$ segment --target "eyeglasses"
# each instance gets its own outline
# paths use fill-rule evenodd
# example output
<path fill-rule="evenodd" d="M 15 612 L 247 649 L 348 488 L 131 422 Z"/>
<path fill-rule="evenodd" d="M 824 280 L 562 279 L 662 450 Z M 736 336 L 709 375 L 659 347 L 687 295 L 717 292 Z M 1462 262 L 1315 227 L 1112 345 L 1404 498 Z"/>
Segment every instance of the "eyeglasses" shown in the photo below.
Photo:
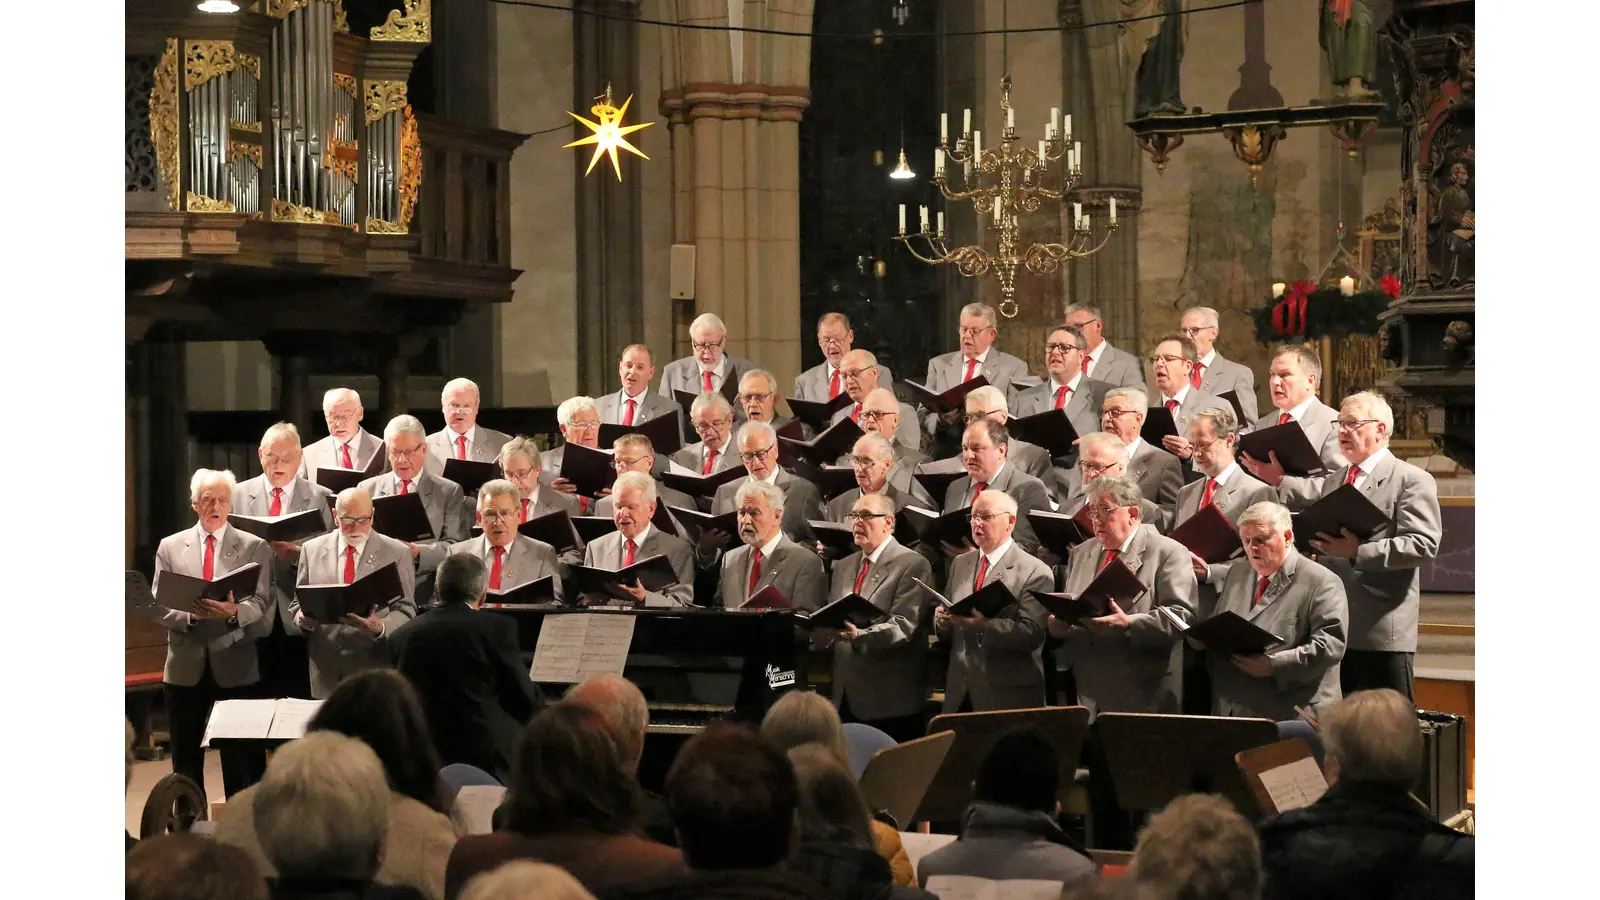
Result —
<path fill-rule="evenodd" d="M 642 456 L 631 458 L 626 458 L 618 456 L 613 458 L 612 463 L 612 468 L 619 472 L 631 469 L 635 465 L 648 457 Z"/>
<path fill-rule="evenodd" d="M 725 339 L 719 339 L 711 342 L 692 341 L 692 347 L 696 352 L 713 350 L 722 346 Z"/>
<path fill-rule="evenodd" d="M 479 514 L 484 521 L 500 521 L 510 519 L 518 514 L 513 511 L 492 510 L 482 510 Z"/>
<path fill-rule="evenodd" d="M 342 516 L 338 518 L 339 524 L 343 527 L 351 527 L 364 526 L 374 521 L 371 515 L 362 517 L 354 517 Z"/>
<path fill-rule="evenodd" d="M 1080 469 L 1084 472 L 1086 476 L 1091 476 L 1100 474 L 1123 464 L 1119 461 L 1108 464 L 1102 464 L 1092 463 L 1080 457 L 1078 464 Z"/>
<path fill-rule="evenodd" d="M 1178 332 L 1186 336 L 1193 337 L 1204 331 L 1211 330 L 1215 330 L 1218 326 L 1202 326 L 1198 327 L 1179 328 Z"/>
<path fill-rule="evenodd" d="M 969 520 L 977 522 L 986 522 L 1011 514 L 1007 513 L 970 513 Z"/>
<path fill-rule="evenodd" d="M 850 458 L 850 463 L 854 468 L 861 469 L 869 468 L 882 462 L 888 462 L 888 459 L 880 460 L 864 456 L 852 455 Z"/>
<path fill-rule="evenodd" d="M 1065 353 L 1075 351 L 1081 351 L 1082 348 L 1072 344 L 1058 343 L 1046 343 L 1044 346 L 1047 353 L 1056 352 L 1060 352 Z"/>
<path fill-rule="evenodd" d="M 845 518 L 855 521 L 864 522 L 879 518 L 890 518 L 889 514 L 884 514 L 861 511 L 855 511 L 845 515 Z"/>
<path fill-rule="evenodd" d="M 746 403 L 760 403 L 765 401 L 774 395 L 768 391 L 767 393 L 744 393 L 737 395 L 737 399 L 741 404 Z"/>
<path fill-rule="evenodd" d="M 747 462 L 760 460 L 768 453 L 774 449 L 776 445 L 771 445 L 760 450 L 744 452 L 740 454 L 741 459 Z"/>
<path fill-rule="evenodd" d="M 1152 355 L 1147 359 L 1152 365 L 1164 362 L 1169 365 L 1174 365 L 1186 361 L 1186 357 L 1167 355 Z"/>
<path fill-rule="evenodd" d="M 994 325 L 987 325 L 985 326 L 972 328 L 966 327 L 959 328 L 958 331 L 961 337 L 975 337 L 985 331 L 994 329 Z"/>
<path fill-rule="evenodd" d="M 979 412 L 969 412 L 964 415 L 964 421 L 969 424 L 986 419 L 987 417 L 1005 412 L 1001 410 L 988 410 Z"/>
<path fill-rule="evenodd" d="M 1091 506 L 1089 512 L 1092 521 L 1104 521 L 1119 509 L 1128 508 L 1123 506 L 1101 507 L 1095 507 Z"/>
<path fill-rule="evenodd" d="M 877 366 L 869 366 L 854 370 L 846 370 L 840 369 L 839 373 L 843 379 L 858 379 L 867 372 L 876 370 Z"/>
<path fill-rule="evenodd" d="M 478 407 L 475 405 L 449 404 L 444 407 L 446 411 L 452 413 L 469 413 L 475 411 Z"/>
<path fill-rule="evenodd" d="M 860 414 L 859 418 L 863 421 L 868 422 L 874 422 L 879 421 L 886 417 L 899 415 L 899 411 L 865 411 Z"/>
<path fill-rule="evenodd" d="M 1356 431 L 1366 424 L 1381 421 L 1371 418 L 1357 420 L 1343 419 L 1337 421 L 1337 426 L 1341 431 L 1350 432 Z"/>

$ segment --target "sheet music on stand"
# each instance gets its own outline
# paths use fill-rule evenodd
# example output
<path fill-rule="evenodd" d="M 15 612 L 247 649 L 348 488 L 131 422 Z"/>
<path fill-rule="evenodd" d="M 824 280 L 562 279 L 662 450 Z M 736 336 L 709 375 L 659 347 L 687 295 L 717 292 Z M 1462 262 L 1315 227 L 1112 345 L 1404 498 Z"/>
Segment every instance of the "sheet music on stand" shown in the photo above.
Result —
<path fill-rule="evenodd" d="M 1260 772 L 1258 777 L 1269 795 L 1277 812 L 1281 813 L 1311 805 L 1327 791 L 1328 786 L 1324 775 L 1313 757 L 1305 757 L 1290 763 Z"/>
<path fill-rule="evenodd" d="M 573 613 L 545 617 L 541 627 L 530 672 L 530 680 L 541 683 L 577 683 L 595 675 L 623 673 L 634 632 L 635 616 L 625 614 Z"/>

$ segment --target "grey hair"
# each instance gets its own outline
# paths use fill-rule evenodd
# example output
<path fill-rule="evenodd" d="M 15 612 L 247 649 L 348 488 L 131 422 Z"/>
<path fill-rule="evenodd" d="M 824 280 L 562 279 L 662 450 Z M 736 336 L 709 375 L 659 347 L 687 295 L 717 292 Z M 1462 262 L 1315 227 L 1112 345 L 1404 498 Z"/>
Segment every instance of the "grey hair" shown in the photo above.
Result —
<path fill-rule="evenodd" d="M 1118 506 L 1129 506 L 1137 508 L 1144 498 L 1142 491 L 1135 480 L 1127 476 L 1099 476 L 1089 483 L 1087 493 L 1089 499 L 1108 494 Z"/>
<path fill-rule="evenodd" d="M 1102 447 L 1113 451 L 1126 461 L 1127 457 L 1127 444 L 1116 435 L 1109 432 L 1094 432 L 1081 436 L 1079 443 L 1080 455 L 1091 448 Z"/>
<path fill-rule="evenodd" d="M 1005 393 L 993 385 L 986 385 L 971 391 L 967 396 L 965 402 L 968 409 L 975 402 L 980 403 L 992 411 L 997 410 L 1009 414 L 1008 404 Z"/>
<path fill-rule="evenodd" d="M 959 315 L 965 317 L 983 318 L 989 327 L 996 327 L 997 323 L 995 310 L 992 306 L 982 303 L 975 302 L 967 304 L 961 308 Z"/>
<path fill-rule="evenodd" d="M 472 553 L 452 553 L 441 562 L 436 571 L 435 593 L 440 603 L 472 603 L 484 597 L 488 585 L 489 571 L 482 558 Z"/>
<path fill-rule="evenodd" d="M 381 849 L 389 831 L 390 792 L 383 766 L 374 751 L 360 740 L 333 731 L 317 730 L 276 750 L 261 781 L 255 787 L 256 795 L 252 810 L 253 823 L 262 852 L 282 878 L 341 878 L 370 879 L 380 866 Z"/>
<path fill-rule="evenodd" d="M 508 496 L 514 501 L 521 502 L 520 490 L 509 480 L 502 478 L 497 478 L 486 482 L 480 487 L 477 498 L 477 507 L 481 509 L 487 502 L 492 502 L 493 498 L 500 496 Z"/>
<path fill-rule="evenodd" d="M 1320 716 L 1320 730 L 1328 757 L 1338 760 L 1338 779 L 1383 784 L 1410 790 L 1422 771 L 1424 744 L 1417 714 L 1412 702 L 1396 691 L 1386 688 L 1353 692 Z"/>
<path fill-rule="evenodd" d="M 297 449 L 301 446 L 298 430 L 294 424 L 287 422 L 278 422 L 269 427 L 263 434 L 259 444 L 259 449 L 266 449 L 276 442 L 285 438 L 292 438 Z"/>
<path fill-rule="evenodd" d="M 1186 426 L 1192 425 L 1201 420 L 1205 420 L 1209 422 L 1215 436 L 1219 439 L 1224 439 L 1238 433 L 1240 425 L 1232 411 L 1217 407 L 1208 407 L 1196 411 L 1186 417 Z"/>
<path fill-rule="evenodd" d="M 626 762 L 636 766 L 641 754 L 649 721 L 649 709 L 644 695 L 636 685 L 623 676 L 609 673 L 591 677 L 569 688 L 564 700 L 591 708 L 603 718 L 612 732 L 613 741 L 626 756 Z"/>
<path fill-rule="evenodd" d="M 1142 414 L 1146 413 L 1149 403 L 1148 393 L 1136 388 L 1128 387 L 1118 387 L 1107 392 L 1102 400 L 1109 400 L 1126 398 L 1135 401 L 1135 408 Z"/>
<path fill-rule="evenodd" d="M 691 335 L 696 331 L 715 330 L 725 336 L 728 330 L 724 322 L 719 316 L 709 312 L 700 314 L 690 323 L 689 330 Z"/>
<path fill-rule="evenodd" d="M 446 398 L 454 391 L 462 389 L 469 390 L 476 397 L 481 397 L 480 389 L 474 381 L 464 377 L 458 377 L 452 379 L 445 384 L 441 391 L 441 403 L 446 402 Z"/>
<path fill-rule="evenodd" d="M 510 439 L 507 443 L 502 446 L 497 461 L 502 471 L 506 469 L 508 463 L 513 457 L 521 456 L 529 460 L 531 466 L 534 471 L 540 470 L 541 464 L 540 452 L 537 443 L 531 438 L 519 435 Z"/>
<path fill-rule="evenodd" d="M 1240 516 L 1236 524 L 1237 528 L 1242 529 L 1245 525 L 1253 523 L 1264 525 L 1273 532 L 1288 532 L 1292 526 L 1291 514 L 1285 506 L 1273 501 L 1260 501 L 1247 508 Z"/>
<path fill-rule="evenodd" d="M 751 369 L 744 373 L 740 379 L 741 384 L 746 379 L 754 377 L 759 377 L 766 380 L 768 393 L 776 395 L 778 392 L 778 382 L 774 375 L 769 371 L 762 369 Z"/>
<path fill-rule="evenodd" d="M 216 481 L 224 481 L 230 494 L 237 484 L 234 474 L 229 470 L 216 470 L 201 468 L 196 470 L 191 479 L 190 486 L 190 504 L 199 502 L 200 495 L 205 486 Z"/>
<path fill-rule="evenodd" d="M 1323 368 L 1319 355 L 1302 345 L 1296 344 L 1285 344 L 1275 348 L 1269 360 L 1269 368 L 1271 362 L 1282 356 L 1289 355 L 1295 358 L 1300 368 L 1306 372 L 1317 386 L 1321 386 Z"/>
<path fill-rule="evenodd" d="M 589 396 L 575 396 L 567 399 L 558 406 L 557 413 L 558 425 L 565 426 L 570 425 L 573 418 L 577 413 L 589 410 L 596 410 L 596 402 Z"/>
<path fill-rule="evenodd" d="M 876 459 L 893 459 L 893 449 L 888 439 L 878 432 L 868 432 L 856 441 L 856 446 L 866 443 L 870 448 L 870 454 Z"/>
<path fill-rule="evenodd" d="M 613 485 L 613 498 L 625 488 L 631 487 L 640 491 L 641 499 L 647 503 L 654 502 L 657 498 L 657 487 L 655 481 L 646 473 L 631 471 L 619 475 Z"/>
<path fill-rule="evenodd" d="M 475 876 L 468 880 L 459 896 L 460 900 L 520 900 L 536 896 L 542 900 L 594 900 L 594 896 L 567 871 L 554 865 L 529 859 L 514 859 Z"/>
<path fill-rule="evenodd" d="M 1385 398 L 1373 391 L 1361 391 L 1346 397 L 1340 404 L 1341 411 L 1346 407 L 1356 403 L 1368 413 L 1369 417 L 1377 419 L 1385 428 L 1385 435 L 1393 436 L 1394 420 L 1392 408 Z"/>
<path fill-rule="evenodd" d="M 348 398 L 354 400 L 358 407 L 362 406 L 358 391 L 345 387 L 336 387 L 325 392 L 322 401 L 322 408 L 325 413 L 341 400 Z"/>
<path fill-rule="evenodd" d="M 774 484 L 762 481 L 752 480 L 746 480 L 739 488 L 735 495 L 735 504 L 740 506 L 755 495 L 759 495 L 766 499 L 771 509 L 776 510 L 783 510 L 785 503 L 785 495 L 783 490 Z"/>
<path fill-rule="evenodd" d="M 736 438 L 736 444 L 742 446 L 746 435 L 762 436 L 771 441 L 776 441 L 776 432 L 769 422 L 751 420 L 747 422 L 739 428 Z"/>
<path fill-rule="evenodd" d="M 1180 322 L 1185 317 L 1191 314 L 1198 314 L 1202 315 L 1207 323 L 1204 327 L 1219 327 L 1220 320 L 1218 311 L 1213 308 L 1202 306 L 1192 306 L 1183 310 L 1180 314 Z"/>
<path fill-rule="evenodd" d="M 690 407 L 690 414 L 691 418 L 697 417 L 702 413 L 710 409 L 722 416 L 731 415 L 732 407 L 729 401 L 719 392 L 702 392 L 696 396 Z"/>
<path fill-rule="evenodd" d="M 1007 492 L 996 489 L 984 490 L 978 499 L 986 499 L 993 498 L 996 502 L 992 505 L 998 507 L 999 512 L 1010 514 L 1014 516 L 1018 515 L 1019 509 L 1017 501 Z"/>
<path fill-rule="evenodd" d="M 415 434 L 422 442 L 426 440 L 426 429 L 417 418 L 408 414 L 401 414 L 391 419 L 386 425 L 384 431 L 384 440 L 386 445 L 391 445 L 396 438 L 403 434 Z"/>

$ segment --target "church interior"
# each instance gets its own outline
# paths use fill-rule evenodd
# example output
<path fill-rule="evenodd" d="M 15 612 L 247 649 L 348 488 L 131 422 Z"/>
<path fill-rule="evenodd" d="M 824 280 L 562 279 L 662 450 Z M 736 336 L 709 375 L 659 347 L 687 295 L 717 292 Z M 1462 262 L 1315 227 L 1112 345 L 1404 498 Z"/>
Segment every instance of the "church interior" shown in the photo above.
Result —
<path fill-rule="evenodd" d="M 463 496 L 457 549 L 434 533 L 441 560 L 490 537 L 493 486 L 524 458 L 542 481 L 533 490 L 573 503 L 569 520 L 629 534 L 610 468 L 600 492 L 571 491 L 586 414 L 621 472 L 624 434 L 652 434 L 648 496 L 665 537 L 672 486 L 712 478 L 716 452 L 701 421 L 720 407 L 732 429 L 720 439 L 762 481 L 745 429 L 766 420 L 783 445 L 777 485 L 812 482 L 844 549 L 829 554 L 823 527 L 786 517 L 775 540 L 821 551 L 819 606 L 876 507 L 849 439 L 813 458 L 811 442 L 873 404 L 826 381 L 843 363 L 822 337 L 836 323 L 865 351 L 899 427 L 889 483 L 976 536 L 986 476 L 965 464 L 975 433 L 973 402 L 936 369 L 985 329 L 984 359 L 1019 358 L 1026 367 L 989 383 L 1009 407 L 1010 439 L 1048 411 L 1059 342 L 1077 340 L 1085 384 L 1101 346 L 1132 356 L 1131 390 L 1147 443 L 1199 494 L 1201 432 L 1222 440 L 1222 419 L 1182 416 L 1169 384 L 1200 394 L 1207 359 L 1246 370 L 1222 416 L 1239 469 L 1267 482 L 1261 501 L 1300 514 L 1288 485 L 1383 487 L 1347 461 L 1363 427 L 1383 431 L 1380 453 L 1426 483 L 1431 511 L 1384 507 L 1377 530 L 1333 561 L 1340 610 L 1337 645 L 1405 667 L 1394 682 L 1423 733 L 1421 780 L 1408 791 L 1451 835 L 1475 830 L 1474 4 L 1471 0 L 125 0 L 125 566 L 129 579 L 124 688 L 131 741 L 126 830 L 141 841 L 185 831 L 221 840 L 234 788 L 223 750 L 206 749 L 200 778 L 183 778 L 174 691 L 180 637 L 199 633 L 200 616 L 176 627 L 159 586 L 175 533 L 193 534 L 208 476 L 227 470 L 236 533 L 243 490 L 271 481 L 269 443 L 293 425 L 297 483 L 327 496 L 320 538 L 344 541 L 377 482 L 404 478 L 394 442 L 427 435 L 427 476 Z M 1265 749 L 1333 792 L 1340 681 L 1286 713 L 1226 712 L 1223 672 L 1207 679 L 1217 704 L 1191 706 L 1184 639 L 1164 650 L 1174 702 L 1145 709 L 1099 700 L 1074 637 L 1043 626 L 1030 663 L 1042 672 L 1044 703 L 987 703 L 978 692 L 1002 664 L 927 608 L 913 639 L 927 651 L 916 736 L 947 726 L 957 733 L 892 830 L 924 870 L 962 830 L 985 749 L 1027 723 L 1052 740 L 1060 769 L 1058 828 L 1092 860 L 1102 891 L 1157 864 L 1143 855 L 1184 794 L 1218 794 L 1252 823 L 1293 814 L 1261 773 Z M 636 780 L 648 794 L 670 794 L 677 753 L 729 719 L 758 723 L 787 693 L 845 697 L 838 650 L 775 614 L 729 611 L 728 584 L 754 595 L 766 540 L 745 537 L 745 506 L 762 493 L 726 479 L 677 523 L 693 556 L 693 602 L 727 624 L 648 609 L 660 590 L 644 582 L 634 642 L 619 673 L 645 689 L 650 721 Z M 294 556 L 263 557 L 259 683 L 254 693 L 232 693 L 216 642 L 202 653 L 201 690 L 258 703 L 292 695 L 266 684 L 297 652 L 297 697 L 321 703 L 316 626 L 295 594 Z M 1093 477 L 1088 440 L 1041 451 L 1046 504 L 982 508 L 1064 521 L 1126 477 Z M 329 491 L 310 462 L 316 441 L 335 446 L 333 410 L 339 390 L 357 394 L 362 431 L 388 443 Z M 1328 443 L 1302 472 L 1244 457 L 1251 436 L 1326 406 Z M 649 386 L 677 427 L 639 430 L 625 370 L 643 344 Z M 1388 640 L 1357 636 L 1356 596 L 1391 596 L 1411 618 Z M 444 868 L 415 884 L 427 898 L 569 896 L 446 883 Z M 415 625 L 446 566 L 400 560 Z M 556 547 L 569 604 L 607 537 L 582 536 L 571 560 Z M 467 462 L 490 439 L 527 438 L 527 451 L 492 447 L 484 472 L 458 488 L 440 462 Z M 1067 545 L 1029 562 L 1058 575 L 1045 591 L 1071 591 L 1081 553 Z M 1203 609 L 1226 602 L 1235 578 L 1192 573 L 1183 589 Z M 971 570 L 937 539 L 924 540 L 920 559 L 944 596 L 945 573 Z M 1179 479 L 1159 498 L 1163 542 L 1184 513 Z M 1211 748 L 1223 761 L 1146 755 L 1152 741 Z M 1315 372 L 1308 394 L 1279 397 L 1280 364 Z M 696 653 L 728 662 L 719 676 L 661 672 Z M 218 741 L 266 748 L 264 793 L 291 741 Z M 538 629 L 523 623 L 520 665 L 540 668 Z M 1115 430 L 1097 402 L 1072 439 Z M 1392 562 L 1420 515 L 1429 533 L 1408 561 Z M 1265 893 L 1274 894 L 1270 829 L 1260 826 Z M 876 770 L 896 791 L 920 758 Z M 545 712 L 580 678 L 541 684 Z M 914 432 L 923 465 L 898 461 L 905 430 Z M 470 386 L 470 436 L 450 431 Z M 1332 543 L 1286 552 L 1324 561 Z M 1169 437 L 1151 436 L 1164 397 Z M 1231 566 L 1243 572 L 1255 556 L 1239 547 Z M 822 391 L 794 396 L 814 371 Z"/>

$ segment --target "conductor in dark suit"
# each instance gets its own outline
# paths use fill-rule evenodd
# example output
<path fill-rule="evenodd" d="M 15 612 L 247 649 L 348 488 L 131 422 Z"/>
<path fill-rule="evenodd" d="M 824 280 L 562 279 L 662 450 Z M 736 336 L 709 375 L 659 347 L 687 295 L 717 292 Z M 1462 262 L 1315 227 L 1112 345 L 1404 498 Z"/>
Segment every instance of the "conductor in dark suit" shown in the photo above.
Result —
<path fill-rule="evenodd" d="M 462 763 L 481 768 L 504 782 L 509 779 L 512 746 L 525 725 L 545 704 L 520 657 L 513 624 L 498 614 L 479 610 L 487 591 L 488 571 L 481 559 L 471 554 L 454 554 L 438 566 L 436 584 L 437 606 L 398 629 L 389 641 L 393 664 L 418 690 L 443 764 Z"/>

